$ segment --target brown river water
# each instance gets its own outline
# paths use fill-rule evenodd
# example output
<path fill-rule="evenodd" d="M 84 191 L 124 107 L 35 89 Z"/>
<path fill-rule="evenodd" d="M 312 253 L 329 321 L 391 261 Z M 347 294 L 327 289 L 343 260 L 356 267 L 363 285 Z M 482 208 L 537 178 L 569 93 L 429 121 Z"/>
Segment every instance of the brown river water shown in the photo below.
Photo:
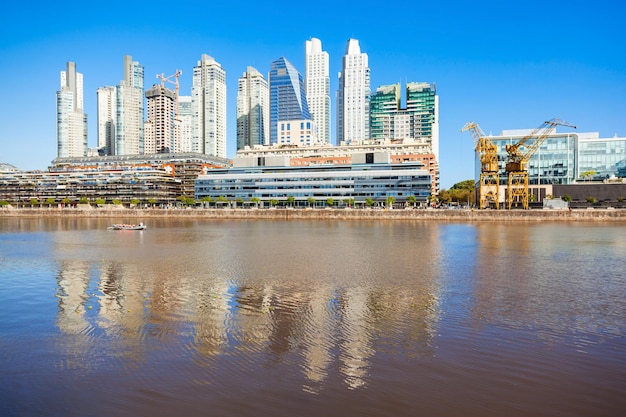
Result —
<path fill-rule="evenodd" d="M 626 415 L 626 223 L 459 223 L 404 221 L 223 221 L 151 218 L 146 231 L 110 231 L 107 226 L 127 219 L 0 218 L 0 416 L 621 416 Z"/>

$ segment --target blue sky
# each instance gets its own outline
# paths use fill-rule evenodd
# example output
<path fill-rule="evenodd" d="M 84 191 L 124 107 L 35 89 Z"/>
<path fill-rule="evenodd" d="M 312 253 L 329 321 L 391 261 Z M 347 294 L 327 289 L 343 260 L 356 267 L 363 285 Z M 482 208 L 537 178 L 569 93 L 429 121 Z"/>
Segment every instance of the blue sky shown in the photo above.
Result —
<path fill-rule="evenodd" d="M 0 160 L 26 170 L 45 169 L 56 156 L 55 94 L 59 87 L 59 72 L 65 69 L 66 61 L 74 61 L 84 77 L 85 110 L 89 118 L 89 147 L 96 147 L 96 88 L 107 85 L 117 85 L 123 76 L 123 55 L 128 54 L 145 66 L 146 88 L 157 82 L 156 74 L 170 75 L 181 69 L 180 94 L 190 95 L 192 69 L 204 52 L 214 57 L 227 72 L 228 104 L 228 157 L 233 157 L 236 150 L 235 112 L 237 80 L 249 65 L 266 74 L 272 61 L 284 55 L 303 74 L 305 40 L 317 36 L 330 56 L 333 137 L 337 78 L 348 38 L 359 39 L 362 51 L 369 55 L 372 91 L 381 85 L 410 81 L 435 82 L 440 100 L 440 151 L 441 187 L 448 188 L 457 182 L 474 177 L 473 143 L 469 133 L 459 131 L 467 121 L 476 121 L 485 132 L 497 134 L 504 129 L 534 128 L 555 116 L 577 125 L 580 132 L 599 131 L 601 137 L 626 136 L 626 7 L 620 0 L 495 2 L 491 1 L 381 1 L 249 2 L 170 1 L 130 2 L 111 1 L 97 3 L 69 1 L 34 5 L 23 2 L 9 2 L 0 16 L 0 76 L 3 82 L 0 104 Z"/>

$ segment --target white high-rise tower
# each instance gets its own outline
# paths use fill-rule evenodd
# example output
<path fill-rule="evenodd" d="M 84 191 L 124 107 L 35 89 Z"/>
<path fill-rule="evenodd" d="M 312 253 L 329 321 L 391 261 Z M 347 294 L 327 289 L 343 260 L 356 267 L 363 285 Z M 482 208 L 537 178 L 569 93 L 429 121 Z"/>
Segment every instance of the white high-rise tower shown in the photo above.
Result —
<path fill-rule="evenodd" d="M 110 86 L 97 88 L 97 118 L 98 126 L 97 130 L 98 138 L 97 148 L 105 155 L 113 155 L 115 147 L 116 129 L 117 111 L 116 107 L 117 101 L 117 92 L 116 87 Z"/>
<path fill-rule="evenodd" d="M 369 107 L 370 85 L 370 70 L 368 66 L 368 55 L 361 52 L 358 40 L 349 38 L 343 61 L 342 70 L 339 74 L 339 86 L 337 94 L 337 144 L 343 143 L 358 143 L 369 138 Z"/>
<path fill-rule="evenodd" d="M 224 69 L 211 56 L 203 54 L 201 59 L 194 68 L 192 91 L 192 109 L 193 113 L 192 132 L 192 151 L 219 157 L 226 158 L 227 126 L 226 121 L 226 75 Z"/>
<path fill-rule="evenodd" d="M 86 156 L 88 147 L 87 128 L 87 116 L 84 112 L 83 107 L 83 74 L 76 72 L 76 64 L 73 62 L 67 62 L 67 70 L 60 73 L 60 90 L 56 92 L 57 104 L 57 157 L 79 157 Z"/>
<path fill-rule="evenodd" d="M 238 86 L 237 105 L 237 149 L 240 150 L 248 146 L 252 147 L 256 145 L 268 145 L 270 142 L 270 118 L 269 95 L 268 83 L 261 73 L 252 67 L 248 67 L 246 72 L 239 78 Z"/>
<path fill-rule="evenodd" d="M 331 139 L 330 110 L 330 88 L 329 65 L 329 56 L 327 52 L 322 50 L 322 45 L 320 40 L 315 37 L 305 42 L 305 89 L 311 116 L 317 127 L 317 134 L 318 140 L 324 143 L 330 143 Z"/>
<path fill-rule="evenodd" d="M 126 55 L 124 58 L 124 78 L 116 88 L 117 95 L 116 100 L 116 132 L 115 149 L 110 153 L 117 155 L 130 155 L 143 154 L 144 150 L 144 67 L 138 63 L 133 61 L 131 56 Z"/>

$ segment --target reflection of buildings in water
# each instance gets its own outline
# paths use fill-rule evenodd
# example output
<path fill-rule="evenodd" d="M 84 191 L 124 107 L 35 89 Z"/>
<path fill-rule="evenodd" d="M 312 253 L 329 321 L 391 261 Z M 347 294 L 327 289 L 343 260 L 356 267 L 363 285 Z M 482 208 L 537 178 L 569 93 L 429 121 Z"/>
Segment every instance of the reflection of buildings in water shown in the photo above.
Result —
<path fill-rule="evenodd" d="M 62 332 L 69 334 L 79 334 L 85 330 L 89 325 L 85 316 L 86 302 L 88 298 L 87 290 L 89 285 L 90 275 L 90 266 L 88 262 L 84 261 L 62 261 L 59 265 L 59 269 L 57 277 L 58 293 L 57 292 L 58 308 L 57 325 Z"/>
<path fill-rule="evenodd" d="M 314 287 L 308 294 L 307 309 L 307 316 L 304 325 L 309 328 L 303 329 L 304 340 L 304 359 L 305 363 L 303 367 L 306 378 L 313 384 L 320 384 L 327 378 L 328 372 L 328 368 L 331 362 L 331 351 L 334 341 L 334 327 L 331 319 L 333 312 L 331 307 L 335 302 L 331 288 L 327 286 Z M 309 390 L 315 390 L 315 387 L 309 387 Z"/>
<path fill-rule="evenodd" d="M 366 384 L 366 379 L 369 367 L 369 359 L 374 353 L 372 346 L 373 342 L 373 336 L 367 322 L 369 314 L 367 303 L 368 295 L 364 288 L 345 290 L 341 298 L 341 310 L 342 314 L 341 327 L 341 333 L 340 360 L 342 364 L 341 369 L 344 378 L 344 382 L 352 389 L 358 388 Z"/>

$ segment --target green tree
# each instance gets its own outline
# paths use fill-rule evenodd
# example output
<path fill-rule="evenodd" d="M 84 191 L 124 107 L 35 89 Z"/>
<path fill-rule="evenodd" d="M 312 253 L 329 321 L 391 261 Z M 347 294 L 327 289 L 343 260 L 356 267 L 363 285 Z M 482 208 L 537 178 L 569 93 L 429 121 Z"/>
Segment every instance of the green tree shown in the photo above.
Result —
<path fill-rule="evenodd" d="M 396 199 L 396 198 L 392 196 L 388 196 L 386 199 L 386 204 L 388 208 L 393 208 L 393 204 L 395 203 Z"/>
<path fill-rule="evenodd" d="M 31 198 L 29 202 L 31 206 L 35 206 L 39 204 L 39 200 L 36 198 Z"/>
<path fill-rule="evenodd" d="M 275 207 L 277 204 L 278 206 L 279 200 L 275 199 L 271 199 L 270 202 L 271 207 Z"/>
<path fill-rule="evenodd" d="M 122 203 L 123 202 L 119 199 L 113 199 L 112 201 L 114 205 L 121 205 Z"/>
<path fill-rule="evenodd" d="M 291 207 L 293 207 L 295 199 L 295 197 L 293 196 L 289 196 L 288 198 L 287 196 L 287 201 Z"/>
<path fill-rule="evenodd" d="M 572 197 L 569 195 L 565 194 L 562 198 L 563 200 L 567 202 L 571 202 L 572 201 Z"/>
<path fill-rule="evenodd" d="M 374 205 L 374 201 L 373 199 L 368 197 L 367 199 L 366 197 L 365 203 L 367 207 L 372 207 Z"/>
<path fill-rule="evenodd" d="M 205 208 L 210 205 L 213 201 L 212 197 L 208 196 L 205 196 L 200 200 Z"/>
<path fill-rule="evenodd" d="M 587 181 L 589 181 L 596 175 L 596 171 L 590 170 L 589 170 L 581 173 L 581 176 L 584 180 L 586 177 Z"/>
<path fill-rule="evenodd" d="M 353 198 L 347 198 L 342 201 L 346 204 L 347 207 L 351 207 L 354 206 L 355 199 Z"/>
<path fill-rule="evenodd" d="M 89 201 L 87 197 L 84 196 L 79 199 L 79 204 L 89 204 Z"/>
<path fill-rule="evenodd" d="M 140 200 L 135 198 L 133 198 L 132 200 L 131 198 L 130 204 L 134 206 L 138 206 L 140 204 Z"/>
<path fill-rule="evenodd" d="M 260 198 L 256 197 L 253 197 L 249 200 L 252 202 L 256 205 L 257 208 L 259 208 Z"/>
<path fill-rule="evenodd" d="M 47 198 L 46 202 L 48 205 L 50 207 L 55 204 L 55 199 L 51 197 Z"/>
<path fill-rule="evenodd" d="M 0 207 L 5 207 L 9 205 L 9 202 L 5 200 L 0 200 Z"/>
<path fill-rule="evenodd" d="M 334 199 L 332 198 L 327 198 L 326 201 L 327 206 L 332 207 L 335 203 Z"/>
<path fill-rule="evenodd" d="M 307 200 L 310 207 L 312 207 L 315 203 L 315 199 L 312 197 L 308 197 Z"/>
<path fill-rule="evenodd" d="M 98 205 L 102 205 L 106 204 L 106 203 L 105 199 L 101 198 L 97 198 L 95 201 L 96 204 Z"/>
<path fill-rule="evenodd" d="M 149 205 L 153 207 L 156 203 L 158 201 L 154 198 L 152 198 L 148 199 L 148 201 Z"/>
<path fill-rule="evenodd" d="M 417 199 L 414 195 L 411 195 L 407 197 L 407 202 L 408 202 L 414 207 L 415 207 Z"/>

